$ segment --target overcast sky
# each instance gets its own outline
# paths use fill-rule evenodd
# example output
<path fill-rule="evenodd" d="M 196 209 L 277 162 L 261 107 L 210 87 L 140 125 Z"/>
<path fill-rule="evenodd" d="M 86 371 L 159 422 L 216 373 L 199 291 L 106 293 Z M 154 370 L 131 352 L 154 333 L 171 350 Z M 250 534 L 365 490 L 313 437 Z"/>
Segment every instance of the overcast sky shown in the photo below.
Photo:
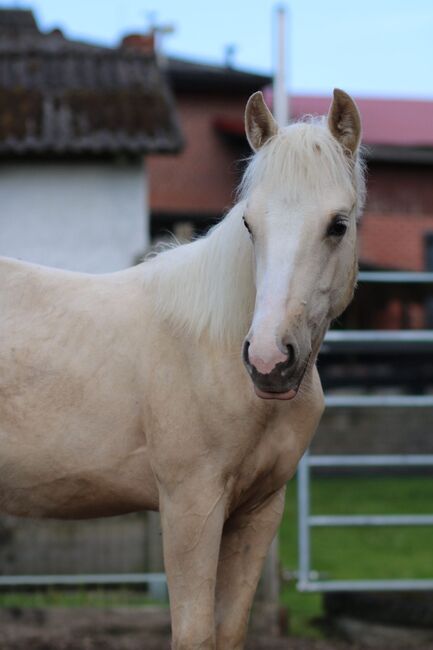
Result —
<path fill-rule="evenodd" d="M 433 98 L 433 0 L 292 0 L 287 3 L 290 15 L 289 40 L 290 89 L 295 92 L 328 94 L 335 85 L 358 95 Z M 234 63 L 238 67 L 267 72 L 272 70 L 272 17 L 276 2 L 272 0 L 132 0 L 36 0 L 32 2 L 0 0 L 0 6 L 32 7 L 42 28 L 47 30 L 59 25 L 67 36 L 114 45 L 124 33 L 146 30 L 152 13 L 158 23 L 174 25 L 175 33 L 165 36 L 163 45 L 166 53 L 193 59 L 222 64 L 227 45 L 235 45 Z"/>

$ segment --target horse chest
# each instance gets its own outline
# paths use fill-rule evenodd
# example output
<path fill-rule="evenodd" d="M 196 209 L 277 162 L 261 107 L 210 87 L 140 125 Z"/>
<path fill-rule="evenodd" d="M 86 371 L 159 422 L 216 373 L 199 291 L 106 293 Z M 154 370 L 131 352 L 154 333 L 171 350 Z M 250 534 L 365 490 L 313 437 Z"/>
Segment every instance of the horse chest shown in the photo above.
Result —
<path fill-rule="evenodd" d="M 266 431 L 257 444 L 245 457 L 233 478 L 232 482 L 231 509 L 235 510 L 241 506 L 252 507 L 258 505 L 271 494 L 280 489 L 294 474 L 301 452 L 292 433 L 287 431 Z"/>

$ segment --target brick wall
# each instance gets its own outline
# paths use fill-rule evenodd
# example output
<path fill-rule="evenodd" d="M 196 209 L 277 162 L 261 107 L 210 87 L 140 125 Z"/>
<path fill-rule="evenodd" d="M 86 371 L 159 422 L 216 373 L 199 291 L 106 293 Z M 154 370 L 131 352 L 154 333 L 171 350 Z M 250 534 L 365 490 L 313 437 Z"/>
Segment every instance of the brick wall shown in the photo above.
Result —
<path fill-rule="evenodd" d="M 368 190 L 366 208 L 367 213 L 371 212 L 377 214 L 388 214 L 433 215 L 433 166 L 427 165 L 384 163 L 377 163 L 373 162 L 368 164 Z"/>
<path fill-rule="evenodd" d="M 150 179 L 150 205 L 153 212 L 213 213 L 220 214 L 233 204 L 233 190 L 239 179 L 239 166 L 237 162 L 245 151 L 242 147 L 242 141 L 238 146 L 229 141 L 216 131 L 214 123 L 217 118 L 242 118 L 247 98 L 237 97 L 233 98 L 191 93 L 187 95 L 177 95 L 176 100 L 183 133 L 186 141 L 184 151 L 181 155 L 171 156 L 150 156 L 148 164 Z"/>
<path fill-rule="evenodd" d="M 384 163 L 372 163 L 368 167 L 368 191 L 365 212 L 360 225 L 359 238 L 360 258 L 363 263 L 378 267 L 416 271 L 424 270 L 425 266 L 424 238 L 426 234 L 433 231 L 433 166 L 427 165 Z"/>
<path fill-rule="evenodd" d="M 424 267 L 424 238 L 426 234 L 433 231 L 433 210 L 430 215 L 426 214 L 394 213 L 366 213 L 361 221 L 359 238 L 360 244 L 360 259 L 364 262 L 375 266 L 414 271 L 422 271 Z"/>

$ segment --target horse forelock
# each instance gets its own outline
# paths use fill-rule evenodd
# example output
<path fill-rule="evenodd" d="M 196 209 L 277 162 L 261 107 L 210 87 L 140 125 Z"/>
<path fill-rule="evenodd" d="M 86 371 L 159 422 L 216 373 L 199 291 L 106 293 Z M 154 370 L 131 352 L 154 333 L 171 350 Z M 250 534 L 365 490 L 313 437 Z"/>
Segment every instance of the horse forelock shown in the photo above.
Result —
<path fill-rule="evenodd" d="M 238 190 L 238 199 L 247 200 L 257 186 L 261 186 L 269 193 L 283 191 L 294 199 L 311 192 L 321 193 L 327 185 L 347 187 L 353 194 L 357 209 L 357 217 L 361 212 L 365 198 L 364 166 L 360 152 L 353 157 L 347 155 L 340 144 L 331 133 L 327 126 L 326 118 L 320 117 L 305 116 L 302 120 L 282 129 L 250 158 Z"/>

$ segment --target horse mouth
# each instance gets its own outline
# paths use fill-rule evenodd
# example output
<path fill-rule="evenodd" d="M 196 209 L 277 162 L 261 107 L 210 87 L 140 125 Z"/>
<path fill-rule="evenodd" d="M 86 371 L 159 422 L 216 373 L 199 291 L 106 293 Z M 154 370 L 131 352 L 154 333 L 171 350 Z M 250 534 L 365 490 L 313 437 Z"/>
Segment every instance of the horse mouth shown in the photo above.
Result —
<path fill-rule="evenodd" d="M 289 401 L 294 399 L 297 395 L 305 375 L 310 363 L 311 353 L 310 353 L 304 366 L 298 381 L 293 387 L 283 387 L 285 388 L 267 386 L 262 388 L 260 386 L 253 382 L 254 390 L 257 397 L 266 400 L 278 400 Z"/>
<path fill-rule="evenodd" d="M 274 392 L 264 391 L 255 385 L 254 384 L 254 389 L 256 396 L 262 399 L 269 400 L 287 400 L 285 401 L 292 400 L 297 395 L 298 389 L 290 389 L 284 392 Z"/>

